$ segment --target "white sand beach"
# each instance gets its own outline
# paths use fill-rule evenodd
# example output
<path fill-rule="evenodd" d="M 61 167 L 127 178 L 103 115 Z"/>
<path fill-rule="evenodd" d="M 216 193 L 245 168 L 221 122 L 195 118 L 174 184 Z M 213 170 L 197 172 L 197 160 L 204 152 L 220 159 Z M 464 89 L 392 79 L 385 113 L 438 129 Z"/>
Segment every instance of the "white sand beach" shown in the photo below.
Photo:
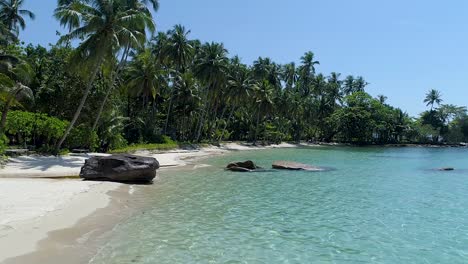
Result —
<path fill-rule="evenodd" d="M 77 179 L 63 179 L 63 177 L 78 176 L 81 168 L 86 159 L 94 155 L 105 155 L 107 154 L 90 153 L 92 154 L 69 155 L 60 157 L 46 156 L 23 156 L 11 159 L 0 171 L 0 249 L 0 261 L 32 252 L 36 249 L 38 242 L 46 238 L 48 232 L 71 227 L 81 219 L 104 207 L 108 206 L 110 202 L 109 192 L 120 188 L 127 188 L 129 193 L 135 191 L 130 186 L 116 183 L 104 182 L 90 182 Z M 254 150 L 269 148 L 279 148 L 294 147 L 298 145 L 288 144 L 273 145 L 266 147 L 257 147 L 236 143 L 228 143 L 218 147 L 209 147 L 196 150 L 175 150 L 156 154 L 149 151 L 137 151 L 136 155 L 155 157 L 160 163 L 161 169 L 185 165 L 195 158 L 221 154 L 229 151 Z"/>
<path fill-rule="evenodd" d="M 79 220 L 108 205 L 110 201 L 108 194 L 109 191 L 117 189 L 121 184 L 107 182 L 103 183 L 74 180 L 28 179 L 0 179 L 0 212 L 1 216 L 0 222 L 0 263 L 6 259 L 33 252 L 36 248 L 38 242 L 46 238 L 48 233 L 52 231 L 71 227 L 76 224 Z"/>

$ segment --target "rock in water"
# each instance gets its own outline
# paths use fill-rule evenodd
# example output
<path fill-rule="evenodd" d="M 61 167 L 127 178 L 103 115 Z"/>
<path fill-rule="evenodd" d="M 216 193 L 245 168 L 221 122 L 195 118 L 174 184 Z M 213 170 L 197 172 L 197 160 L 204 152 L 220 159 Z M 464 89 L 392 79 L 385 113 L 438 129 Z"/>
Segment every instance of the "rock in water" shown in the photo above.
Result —
<path fill-rule="evenodd" d="M 275 161 L 272 165 L 272 167 L 275 169 L 288 170 L 297 170 L 316 171 L 325 171 L 326 169 L 318 167 L 300 163 L 287 161 Z"/>
<path fill-rule="evenodd" d="M 446 168 L 440 168 L 439 171 L 452 171 L 456 169 L 449 167 L 448 167 Z"/>
<path fill-rule="evenodd" d="M 156 176 L 156 171 L 159 167 L 159 162 L 154 158 L 137 156 L 128 154 L 120 154 L 104 157 L 93 157 L 87 160 L 82 168 L 81 167 L 80 178 L 87 180 L 104 180 L 120 182 L 150 183 Z"/>
<path fill-rule="evenodd" d="M 245 161 L 243 162 L 233 162 L 227 165 L 226 169 L 229 170 L 239 172 L 250 172 L 254 170 L 259 169 L 259 167 L 255 165 L 256 164 L 252 161 Z"/>

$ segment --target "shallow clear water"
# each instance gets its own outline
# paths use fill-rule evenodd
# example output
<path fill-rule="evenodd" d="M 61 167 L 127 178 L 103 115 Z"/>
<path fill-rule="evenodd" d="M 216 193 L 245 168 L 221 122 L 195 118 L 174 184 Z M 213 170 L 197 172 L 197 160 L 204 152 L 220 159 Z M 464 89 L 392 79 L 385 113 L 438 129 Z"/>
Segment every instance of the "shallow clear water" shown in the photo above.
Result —
<path fill-rule="evenodd" d="M 238 152 L 201 161 L 212 166 L 194 170 L 190 169 L 163 173 L 156 183 L 145 191 L 148 205 L 144 211 L 135 215 L 117 227 L 110 241 L 91 263 L 378 263 L 468 263 L 468 149 L 394 148 L 323 148 L 283 149 Z M 230 161 L 252 159 L 262 166 L 269 167 L 274 160 L 288 160 L 337 168 L 327 172 L 298 172 L 276 171 L 242 174 L 223 171 L 223 167 Z M 456 167 L 456 172 L 442 172 L 431 170 L 440 167 Z"/>

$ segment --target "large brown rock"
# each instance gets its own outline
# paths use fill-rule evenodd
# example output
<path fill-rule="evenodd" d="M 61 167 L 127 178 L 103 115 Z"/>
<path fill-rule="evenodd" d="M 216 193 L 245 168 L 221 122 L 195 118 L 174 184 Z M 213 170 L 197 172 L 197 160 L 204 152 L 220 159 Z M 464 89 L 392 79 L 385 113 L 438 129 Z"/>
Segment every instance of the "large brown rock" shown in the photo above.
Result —
<path fill-rule="evenodd" d="M 304 164 L 295 162 L 287 161 L 275 161 L 272 165 L 272 167 L 275 169 L 288 170 L 297 170 L 316 171 L 325 171 L 326 169 L 320 167 Z"/>
<path fill-rule="evenodd" d="M 229 170 L 239 172 L 250 172 L 260 168 L 252 161 L 245 161 L 243 162 L 233 162 L 227 165 L 226 169 Z"/>
<path fill-rule="evenodd" d="M 155 158 L 145 157 L 127 154 L 120 154 L 104 157 L 93 157 L 87 160 L 82 168 L 81 167 L 80 178 L 87 180 L 103 180 L 120 182 L 143 183 L 150 183 L 156 176 L 156 171 L 159 167 L 159 163 Z"/>

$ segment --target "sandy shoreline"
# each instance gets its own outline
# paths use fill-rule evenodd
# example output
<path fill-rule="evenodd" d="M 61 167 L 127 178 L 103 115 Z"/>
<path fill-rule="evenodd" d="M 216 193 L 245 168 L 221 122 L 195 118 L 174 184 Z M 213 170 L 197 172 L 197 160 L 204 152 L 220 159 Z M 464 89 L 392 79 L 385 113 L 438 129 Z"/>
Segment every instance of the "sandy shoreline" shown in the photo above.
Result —
<path fill-rule="evenodd" d="M 119 189 L 130 195 L 135 190 L 131 186 L 107 182 L 87 182 L 76 179 L 50 179 L 57 177 L 77 176 L 86 159 L 93 155 L 105 155 L 103 154 L 91 154 L 87 155 L 72 155 L 60 157 L 26 156 L 12 158 L 0 172 L 0 234 L 0 263 L 8 259 L 29 254 L 37 250 L 40 241 L 44 241 L 52 231 L 65 229 L 74 226 L 82 219 L 91 215 L 101 209 L 110 206 L 111 200 L 109 193 Z M 255 150 L 270 148 L 276 148 L 297 147 L 297 145 L 289 144 L 274 145 L 266 147 L 255 147 L 234 143 L 230 143 L 217 147 L 211 147 L 194 150 L 177 150 L 154 154 L 148 151 L 138 151 L 137 155 L 154 157 L 159 161 L 162 168 L 188 165 L 193 159 L 214 155 L 219 155 L 230 151 Z"/>

